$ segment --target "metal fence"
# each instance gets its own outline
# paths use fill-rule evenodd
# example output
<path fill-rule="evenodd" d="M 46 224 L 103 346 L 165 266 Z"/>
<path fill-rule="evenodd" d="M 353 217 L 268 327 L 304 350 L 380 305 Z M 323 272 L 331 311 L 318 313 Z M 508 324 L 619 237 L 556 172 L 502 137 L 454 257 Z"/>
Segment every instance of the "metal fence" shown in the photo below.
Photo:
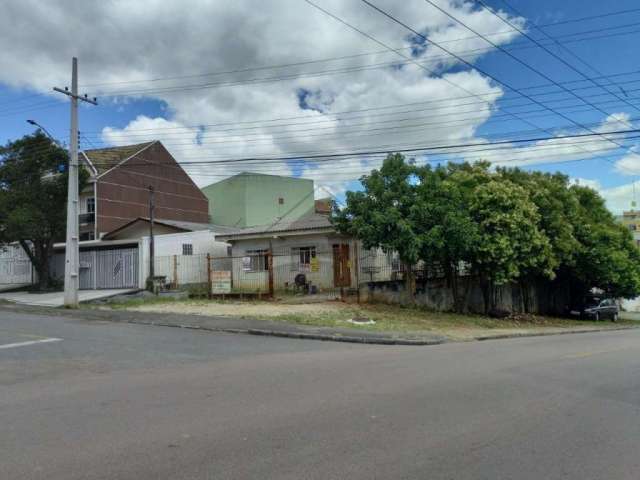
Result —
<path fill-rule="evenodd" d="M 358 248 L 357 242 L 349 242 L 322 249 L 311 247 L 294 247 L 275 249 L 247 250 L 244 254 L 224 257 L 214 257 L 207 255 L 174 255 L 155 258 L 155 275 L 165 277 L 166 288 L 186 288 L 208 294 L 281 294 L 311 295 L 322 294 L 334 297 L 357 292 L 362 285 L 372 282 L 399 281 L 405 278 L 406 268 L 394 252 L 384 252 L 379 249 L 370 250 Z M 429 278 L 442 276 L 442 271 L 436 266 L 426 266 L 423 262 L 411 267 L 417 278 Z"/>
<path fill-rule="evenodd" d="M 33 282 L 35 278 L 33 271 L 31 262 L 27 259 L 0 258 L 0 284 L 29 284 Z"/>

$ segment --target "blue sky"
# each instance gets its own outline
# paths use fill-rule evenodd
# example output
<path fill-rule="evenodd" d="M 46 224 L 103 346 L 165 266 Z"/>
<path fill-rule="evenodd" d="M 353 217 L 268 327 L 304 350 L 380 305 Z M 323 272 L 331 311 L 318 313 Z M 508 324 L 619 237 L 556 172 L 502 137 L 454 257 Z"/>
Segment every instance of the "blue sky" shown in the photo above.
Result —
<path fill-rule="evenodd" d="M 591 130 L 637 128 L 640 111 L 640 72 L 635 50 L 640 34 L 640 5 L 632 0 L 611 2 L 530 0 L 486 1 L 588 77 L 605 86 L 599 88 L 518 34 L 490 37 L 522 61 L 565 87 L 610 114 L 623 115 L 612 119 L 552 85 L 547 80 L 486 43 L 421 0 L 405 3 L 379 0 L 376 5 L 457 52 L 481 51 L 468 61 L 501 82 L 493 80 L 454 60 L 430 60 L 443 53 L 431 45 L 413 57 L 435 72 L 432 76 L 406 61 L 404 66 L 333 74 L 329 71 L 404 60 L 305 3 L 285 10 L 281 2 L 265 2 L 263 12 L 255 12 L 249 0 L 225 7 L 194 1 L 189 11 L 168 5 L 131 9 L 121 0 L 98 6 L 79 2 L 67 26 L 62 8 L 49 4 L 45 11 L 34 12 L 12 1 L 0 25 L 3 44 L 16 46 L 0 54 L 0 142 L 4 143 L 34 131 L 25 121 L 34 118 L 64 142 L 68 138 L 69 104 L 50 87 L 68 85 L 71 55 L 79 56 L 81 90 L 99 96 L 100 106 L 83 106 L 79 112 L 82 148 L 134 143 L 156 137 L 164 142 L 180 162 L 295 155 L 300 152 L 343 152 L 375 149 L 381 145 L 427 145 L 534 137 L 584 132 L 575 125 L 590 125 Z M 569 153 L 528 156 L 537 149 L 513 149 L 488 158 L 500 162 L 508 158 L 524 168 L 562 172 L 600 190 L 614 212 L 629 207 L 640 162 L 633 139 L 619 139 L 625 148 L 603 148 L 603 154 Z M 341 197 L 346 189 L 358 188 L 355 179 L 380 161 L 365 156 L 341 162 L 240 163 L 221 167 L 204 163 L 187 169 L 201 186 L 242 170 L 313 177 L 319 187 Z M 411 47 L 411 33 L 360 3 L 328 0 L 319 5 L 388 45 Z M 384 107 L 465 97 L 465 91 L 494 98 L 481 108 L 453 106 L 433 112 L 424 107 L 394 124 Z M 475 4 L 438 0 L 440 6 L 484 34 L 510 28 Z M 548 108 L 575 105 L 562 110 L 571 121 L 553 115 L 503 85 L 530 93 L 557 92 L 538 99 Z M 153 92 L 157 89 L 199 85 L 205 82 L 233 84 L 173 92 Z M 265 67 L 343 57 L 351 59 L 270 69 Z M 535 25 L 570 49 L 572 55 L 544 37 Z M 428 161 L 460 161 L 462 156 L 427 156 Z M 538 128 L 508 116 L 509 111 L 521 114 Z M 89 29 L 82 21 L 88 14 L 98 20 Z M 630 103 L 637 102 L 639 111 L 605 90 Z M 135 93 L 138 89 L 152 90 L 143 96 Z M 443 75 L 456 85 L 444 84 Z M 260 80 L 281 76 L 281 81 Z M 241 35 L 243 28 L 254 35 Z M 451 122 L 451 128 L 436 124 Z"/>

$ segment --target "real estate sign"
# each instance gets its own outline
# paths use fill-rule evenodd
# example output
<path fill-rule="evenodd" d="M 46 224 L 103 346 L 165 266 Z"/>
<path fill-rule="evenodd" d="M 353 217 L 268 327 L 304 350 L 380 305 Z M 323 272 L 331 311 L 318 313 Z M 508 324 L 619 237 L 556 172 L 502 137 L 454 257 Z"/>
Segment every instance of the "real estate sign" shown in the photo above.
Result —
<path fill-rule="evenodd" d="M 211 271 L 211 294 L 226 294 L 231 293 L 231 271 Z"/>

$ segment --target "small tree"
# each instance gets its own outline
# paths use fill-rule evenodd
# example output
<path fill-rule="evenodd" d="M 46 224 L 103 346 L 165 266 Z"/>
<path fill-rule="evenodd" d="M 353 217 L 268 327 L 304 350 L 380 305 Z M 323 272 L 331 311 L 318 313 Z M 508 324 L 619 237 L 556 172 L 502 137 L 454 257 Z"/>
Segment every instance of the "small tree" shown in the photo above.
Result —
<path fill-rule="evenodd" d="M 49 264 L 54 242 L 64 240 L 66 225 L 67 173 L 59 173 L 60 167 L 68 165 L 68 156 L 66 151 L 55 144 L 39 130 L 34 134 L 23 137 L 0 148 L 0 242 L 4 243 L 18 241 L 30 259 L 38 275 L 38 288 L 43 289 L 49 287 L 51 283 Z M 81 174 L 81 182 L 87 176 Z"/>
<path fill-rule="evenodd" d="M 409 297 L 413 302 L 415 293 L 415 280 L 413 268 L 419 258 L 420 238 L 413 225 L 413 211 L 416 201 L 416 195 L 414 184 L 417 179 L 415 167 L 406 163 L 403 156 L 399 154 L 390 154 L 385 160 L 380 170 L 374 170 L 360 179 L 364 191 L 353 192 L 349 191 L 346 195 L 346 207 L 342 209 L 335 208 L 331 219 L 338 231 L 361 240 L 365 248 L 380 248 L 388 252 L 393 251 L 397 252 L 406 272 L 405 280 Z"/>

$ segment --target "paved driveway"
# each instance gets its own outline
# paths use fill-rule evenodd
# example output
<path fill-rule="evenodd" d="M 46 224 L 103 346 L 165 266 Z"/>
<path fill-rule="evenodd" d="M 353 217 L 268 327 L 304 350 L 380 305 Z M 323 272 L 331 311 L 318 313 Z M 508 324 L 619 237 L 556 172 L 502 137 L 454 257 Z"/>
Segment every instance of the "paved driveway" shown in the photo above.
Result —
<path fill-rule="evenodd" d="M 17 291 L 15 292 L 6 292 L 0 293 L 0 300 L 5 300 L 20 304 L 41 306 L 58 307 L 64 305 L 64 292 L 40 293 L 31 293 L 24 291 Z M 83 302 L 105 298 L 125 293 L 137 291 L 137 289 L 109 289 L 105 290 L 79 290 L 79 301 Z"/>
<path fill-rule="evenodd" d="M 281 480 L 370 479 L 400 479 L 637 480 L 640 469 L 638 442 L 640 435 L 640 330 L 414 347 L 359 345 L 243 335 L 208 333 L 190 330 L 22 314 L 0 309 L 0 479 L 22 480 L 276 479 Z"/>

